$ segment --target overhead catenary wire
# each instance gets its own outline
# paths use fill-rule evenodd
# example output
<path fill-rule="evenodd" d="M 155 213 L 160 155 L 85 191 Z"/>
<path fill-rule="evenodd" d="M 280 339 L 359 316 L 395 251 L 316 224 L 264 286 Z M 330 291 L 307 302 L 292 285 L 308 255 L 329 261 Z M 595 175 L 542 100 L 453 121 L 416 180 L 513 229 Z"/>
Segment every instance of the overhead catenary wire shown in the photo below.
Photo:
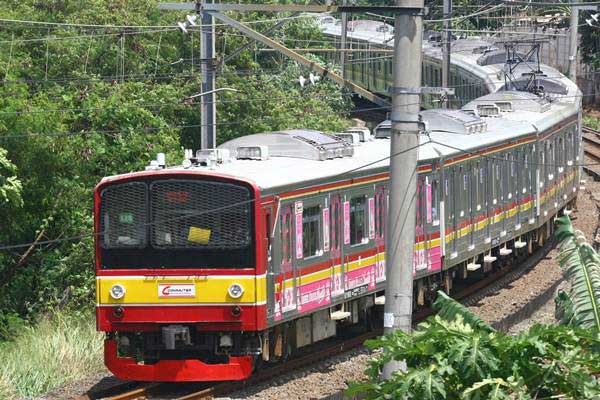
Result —
<path fill-rule="evenodd" d="M 158 132 L 167 130 L 193 128 L 198 128 L 209 124 L 187 124 L 183 125 L 168 125 L 153 127 L 141 127 L 137 128 L 133 127 L 121 129 L 73 131 L 67 132 L 60 131 L 52 132 L 36 132 L 17 134 L 0 135 L 0 141 L 9 139 L 30 138 L 58 137 L 63 136 L 90 136 L 95 134 L 108 135 L 112 135 L 124 133 L 139 133 Z M 389 108 L 385 106 L 349 110 L 342 113 L 349 114 L 379 110 L 385 110 Z M 305 111 L 297 114 L 292 114 L 292 116 L 300 117 L 308 115 L 310 116 L 331 115 L 328 111 L 324 111 L 311 113 Z M 218 126 L 241 125 L 248 122 L 247 120 L 235 120 L 237 121 L 219 122 L 211 124 Z M 253 121 L 267 121 L 277 118 L 277 114 L 253 119 Z"/>
<path fill-rule="evenodd" d="M 436 144 L 452 148 L 465 154 L 476 155 L 481 157 L 494 159 L 505 162 L 512 162 L 516 164 L 524 164 L 542 166 L 560 166 L 574 168 L 585 166 L 595 166 L 600 165 L 600 163 L 573 163 L 573 165 L 553 163 L 526 162 L 521 160 L 510 160 L 482 154 L 476 151 L 471 151 L 430 139 L 418 145 L 394 154 L 361 165 L 334 175 L 328 178 L 341 178 L 351 173 L 379 163 L 400 155 L 405 152 L 414 150 L 417 147 L 421 147 L 430 144 Z M 10 244 L 0 245 L 0 251 L 15 250 L 35 246 L 39 246 L 57 243 L 70 242 L 92 237 L 101 236 L 111 231 L 100 232 L 91 232 L 74 236 L 56 239 L 16 244 Z M 242 205 L 250 204 L 261 200 L 264 198 L 256 198 L 216 208 L 186 215 L 143 224 L 143 226 L 151 226 L 156 224 L 198 216 L 222 211 L 226 209 L 238 207 Z M 323 196 L 322 192 L 305 196 L 308 197 Z M 301 190 L 309 187 L 299 188 Z"/>
<path fill-rule="evenodd" d="M 27 248 L 33 246 L 39 246 L 57 243 L 71 242 L 87 238 L 101 236 L 110 232 L 110 230 L 102 232 L 90 232 L 83 234 L 62 238 L 33 242 L 17 244 L 0 245 L 0 251 L 15 250 L 23 248 Z M 228 209 L 254 203 L 264 199 L 259 197 L 212 209 L 187 214 L 182 216 L 141 224 L 141 226 L 152 226 L 161 223 L 184 219 L 212 213 L 216 213 Z M 413 147 L 389 156 L 384 157 L 364 164 L 359 166 L 333 175 L 329 178 L 342 178 L 349 174 L 386 160 L 400 155 L 415 148 Z M 321 193 L 315 193 L 317 194 L 307 195 L 306 198 L 321 196 Z M 420 147 L 425 144 L 419 144 L 416 147 Z M 305 188 L 299 188 L 300 191 Z M 304 187 L 308 188 L 309 186 Z"/>
<path fill-rule="evenodd" d="M 62 27 L 85 28 L 108 29 L 152 29 L 173 28 L 178 29 L 177 26 L 171 25 L 122 25 L 100 24 L 69 23 L 65 22 L 51 22 L 17 19 L 0 18 L 0 22 L 11 23 L 25 25 L 32 25 L 55 26 Z M 277 22 L 283 19 L 288 19 L 315 18 L 311 15 L 297 15 L 287 17 L 273 18 L 261 20 L 249 21 L 244 21 L 243 24 L 256 24 L 270 22 Z M 228 25 L 224 23 L 215 23 L 214 26 L 223 26 L 227 27 Z M 198 23 L 193 29 L 198 29 L 204 26 Z"/>
<path fill-rule="evenodd" d="M 600 6 L 600 1 L 596 1 L 578 2 L 574 1 L 556 2 L 537 1 L 517 0 L 497 0 L 505 5 L 521 5 L 535 7 L 539 6 L 540 7 L 554 6 L 567 7 L 597 6 Z"/>
<path fill-rule="evenodd" d="M 68 108 L 23 110 L 13 111 L 0 111 L 0 115 L 20 115 L 50 113 L 85 112 L 99 111 L 111 109 L 115 106 L 108 105 L 103 107 L 80 107 Z M 222 99 L 214 102 L 219 104 L 253 102 L 272 101 L 299 99 L 296 94 L 291 96 L 261 97 Z M 181 101 L 155 103 L 119 104 L 118 107 L 128 109 L 160 108 L 179 105 L 184 106 L 187 104 Z M 481 83 L 469 83 L 465 84 L 450 85 L 449 88 L 455 89 L 481 86 Z M 575 98 L 593 97 L 595 94 L 582 94 L 580 95 L 559 95 L 556 97 L 560 99 Z M 329 98 L 327 94 L 323 95 L 319 94 L 311 93 L 310 96 L 326 100 Z M 559 74 L 555 76 L 551 75 L 544 76 L 547 79 L 556 79 L 564 76 Z M 340 96 L 345 97 L 352 97 L 354 93 L 341 93 Z M 594 72 L 589 72 L 585 74 L 579 74 L 582 76 L 594 76 Z M 450 102 L 465 101 L 461 99 L 449 98 Z M 527 99 L 515 99 L 512 101 L 530 101 Z M 469 101 L 472 102 L 478 102 L 477 98 Z M 496 83 L 502 83 L 503 79 L 499 79 Z M 260 74 L 260 70 L 254 73 Z M 377 107 L 380 108 L 388 108 L 386 107 Z"/>

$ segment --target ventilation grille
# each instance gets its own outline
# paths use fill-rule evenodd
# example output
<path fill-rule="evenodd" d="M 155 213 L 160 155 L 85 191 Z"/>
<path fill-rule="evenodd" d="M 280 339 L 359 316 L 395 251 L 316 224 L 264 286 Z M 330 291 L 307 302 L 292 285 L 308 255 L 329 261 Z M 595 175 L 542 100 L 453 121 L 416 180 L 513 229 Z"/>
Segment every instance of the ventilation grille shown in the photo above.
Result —
<path fill-rule="evenodd" d="M 147 207 L 146 184 L 139 182 L 121 184 L 109 187 L 101 192 L 101 211 L 100 222 L 101 246 L 104 248 L 138 248 L 145 247 L 146 243 L 147 215 Z"/>
<path fill-rule="evenodd" d="M 479 116 L 484 117 L 498 117 L 500 114 L 499 108 L 495 105 L 479 105 L 477 108 Z"/>
<path fill-rule="evenodd" d="M 180 180 L 156 181 L 150 187 L 152 203 L 152 246 L 162 248 L 198 248 L 232 249 L 246 247 L 250 242 L 250 193 L 247 188 L 230 184 L 214 182 Z"/>
<path fill-rule="evenodd" d="M 511 102 L 495 102 L 496 106 L 501 110 L 499 111 L 507 112 L 511 112 L 513 111 L 512 104 Z"/>

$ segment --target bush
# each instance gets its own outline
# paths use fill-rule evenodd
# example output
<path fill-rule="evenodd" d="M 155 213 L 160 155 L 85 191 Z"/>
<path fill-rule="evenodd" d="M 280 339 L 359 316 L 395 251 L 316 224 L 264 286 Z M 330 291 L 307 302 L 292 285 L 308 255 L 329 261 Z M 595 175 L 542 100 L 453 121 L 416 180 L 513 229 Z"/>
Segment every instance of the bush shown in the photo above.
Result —
<path fill-rule="evenodd" d="M 36 396 L 74 380 L 79 379 L 102 370 L 103 366 L 103 347 L 102 334 L 96 331 L 93 318 L 89 315 L 85 317 L 71 317 L 61 314 L 57 314 L 49 318 L 42 319 L 35 327 L 24 327 L 20 334 L 12 341 L 0 344 L 0 351 L 2 361 L 0 365 L 0 399 L 9 399 Z"/>
<path fill-rule="evenodd" d="M 367 371 L 368 383 L 354 383 L 348 391 L 352 394 L 363 393 L 370 399 L 524 399 L 559 398 L 588 399 L 600 398 L 600 384 L 593 374 L 600 373 L 600 352 L 592 350 L 600 345 L 599 334 L 563 326 L 548 326 L 536 325 L 516 337 L 499 332 L 475 329 L 459 315 L 451 323 L 438 316 L 432 317 L 412 334 L 399 332 L 366 342 L 369 348 L 382 350 L 382 355 L 373 360 Z M 390 381 L 380 379 L 380 369 L 391 359 L 407 361 L 407 372 L 397 372 Z"/>

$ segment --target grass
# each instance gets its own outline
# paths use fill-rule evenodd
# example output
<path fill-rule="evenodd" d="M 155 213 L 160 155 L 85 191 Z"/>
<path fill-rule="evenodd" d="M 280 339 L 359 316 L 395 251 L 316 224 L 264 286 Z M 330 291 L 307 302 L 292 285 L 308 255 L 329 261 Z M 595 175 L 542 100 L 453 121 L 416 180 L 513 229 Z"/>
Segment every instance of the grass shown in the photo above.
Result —
<path fill-rule="evenodd" d="M 598 130 L 600 129 L 600 119 L 596 116 L 588 115 L 584 115 L 583 120 L 583 125 L 590 128 Z"/>
<path fill-rule="evenodd" d="M 26 397 L 34 397 L 73 381 L 98 372 L 103 369 L 103 349 L 102 334 L 96 332 L 93 318 L 70 317 L 62 314 L 57 314 L 49 318 L 41 320 L 37 325 L 25 328 L 14 340 L 0 344 L 0 399 L 14 399 Z"/>

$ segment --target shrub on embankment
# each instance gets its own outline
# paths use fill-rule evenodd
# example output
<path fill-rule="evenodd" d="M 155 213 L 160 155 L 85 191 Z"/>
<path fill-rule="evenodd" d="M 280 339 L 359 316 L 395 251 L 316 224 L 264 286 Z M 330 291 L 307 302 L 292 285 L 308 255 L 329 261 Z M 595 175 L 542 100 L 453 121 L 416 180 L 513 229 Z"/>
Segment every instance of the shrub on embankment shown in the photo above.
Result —
<path fill-rule="evenodd" d="M 0 399 L 32 398 L 72 381 L 94 374 L 103 369 L 103 359 L 102 334 L 96 332 L 94 321 L 91 316 L 68 316 L 60 313 L 41 320 L 33 327 L 25 326 L 13 341 L 0 343 Z"/>
<path fill-rule="evenodd" d="M 562 217 L 557 220 L 556 236 L 560 241 L 558 261 L 568 283 L 569 290 L 559 293 L 556 300 L 558 325 L 536 325 L 515 336 L 496 331 L 470 311 L 440 291 L 434 306 L 439 313 L 420 325 L 411 335 L 399 331 L 366 343 L 369 348 L 381 350 L 381 354 L 372 361 L 367 371 L 367 382 L 353 384 L 348 391 L 352 394 L 363 394 L 368 399 L 418 399 L 422 400 L 445 399 L 552 399 L 557 398 L 580 399 L 600 399 L 600 256 L 585 240 L 584 235 L 574 229 L 568 217 Z M 390 380 L 381 379 L 380 373 L 385 363 L 391 360 L 405 360 L 407 368 L 405 372 L 396 372 Z"/>

